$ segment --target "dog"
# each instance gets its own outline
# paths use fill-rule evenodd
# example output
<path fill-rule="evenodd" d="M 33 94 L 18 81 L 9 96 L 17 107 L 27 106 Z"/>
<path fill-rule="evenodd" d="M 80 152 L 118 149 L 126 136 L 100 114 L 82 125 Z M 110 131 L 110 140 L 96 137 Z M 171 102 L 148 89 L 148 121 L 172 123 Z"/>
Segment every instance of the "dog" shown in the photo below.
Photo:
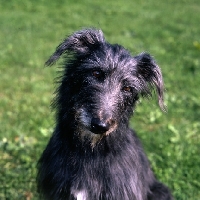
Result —
<path fill-rule="evenodd" d="M 60 79 L 54 104 L 56 111 L 56 126 L 52 136 L 38 163 L 38 174 L 37 178 L 38 188 L 41 198 L 49 200 L 172 200 L 173 198 L 168 188 L 156 179 L 138 138 L 135 132 L 129 128 L 129 120 L 133 113 L 136 103 L 140 97 L 151 97 L 154 90 L 157 95 L 159 106 L 163 109 L 165 109 L 163 97 L 164 89 L 162 75 L 160 69 L 152 57 L 147 53 L 142 53 L 133 57 L 124 47 L 117 44 L 111 44 L 106 41 L 102 31 L 94 28 L 88 28 L 76 32 L 65 39 L 56 49 L 55 53 L 50 57 L 46 63 L 48 66 L 52 65 L 64 54 L 63 74 Z"/>

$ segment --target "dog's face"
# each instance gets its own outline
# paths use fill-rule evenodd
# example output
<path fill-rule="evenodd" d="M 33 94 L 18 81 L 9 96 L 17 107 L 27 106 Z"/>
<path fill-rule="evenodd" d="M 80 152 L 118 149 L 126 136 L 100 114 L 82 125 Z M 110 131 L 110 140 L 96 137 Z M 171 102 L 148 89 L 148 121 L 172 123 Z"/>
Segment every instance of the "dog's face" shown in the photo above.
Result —
<path fill-rule="evenodd" d="M 63 95 L 70 95 L 69 100 L 72 104 L 74 114 L 77 125 L 77 131 L 82 138 L 89 137 L 93 146 L 103 137 L 113 133 L 119 126 L 128 125 L 128 120 L 132 113 L 134 105 L 140 94 L 146 96 L 151 95 L 151 89 L 155 86 L 158 96 L 160 108 L 163 108 L 163 85 L 161 71 L 149 54 L 144 53 L 134 57 L 131 56 L 129 52 L 119 45 L 112 45 L 106 42 L 101 31 L 92 29 L 88 29 L 75 33 L 66 39 L 58 46 L 56 51 L 47 62 L 47 65 L 51 65 L 54 62 L 64 53 L 70 54 L 71 58 L 66 65 L 67 69 L 63 79 L 61 87 L 67 88 L 67 92 L 62 92 L 60 99 L 68 99 L 62 96 Z M 64 102 L 61 100 L 58 104 L 66 104 L 69 102 Z M 61 105 L 61 107 L 65 107 L 65 105 Z"/>

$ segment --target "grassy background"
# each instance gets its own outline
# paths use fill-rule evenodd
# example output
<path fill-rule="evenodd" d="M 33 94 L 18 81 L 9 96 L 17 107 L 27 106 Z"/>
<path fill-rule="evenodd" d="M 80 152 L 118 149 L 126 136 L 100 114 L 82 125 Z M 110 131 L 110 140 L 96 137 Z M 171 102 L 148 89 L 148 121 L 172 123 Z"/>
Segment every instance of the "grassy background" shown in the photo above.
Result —
<path fill-rule="evenodd" d="M 162 113 L 154 101 L 141 100 L 134 117 L 131 121 L 131 126 L 135 128 L 142 141 L 153 168 L 158 178 L 169 186 L 176 200 L 200 200 L 200 194 L 200 106 L 200 29 L 199 22 L 200 4 L 198 0 L 159 1 L 155 0 L 143 1 L 129 0 L 125 1 L 107 0 L 97 1 L 87 0 L 83 1 L 79 0 L 60 0 L 56 1 L 50 0 L 28 0 L 24 1 L 16 0 L 0 0 L 0 56 L 1 60 L 0 69 L 0 200 L 21 199 L 31 200 L 38 199 L 35 186 L 36 166 L 37 161 L 51 135 L 54 124 L 54 117 L 49 105 L 55 86 L 52 82 L 56 76 L 57 67 L 49 68 L 44 68 L 44 63 L 61 40 L 67 35 L 84 27 L 95 27 L 103 29 L 106 39 L 112 43 L 118 43 L 123 45 L 131 51 L 134 55 L 143 51 L 150 52 L 156 59 L 162 69 L 165 82 L 166 92 L 165 100 L 168 107 L 168 113 Z"/>

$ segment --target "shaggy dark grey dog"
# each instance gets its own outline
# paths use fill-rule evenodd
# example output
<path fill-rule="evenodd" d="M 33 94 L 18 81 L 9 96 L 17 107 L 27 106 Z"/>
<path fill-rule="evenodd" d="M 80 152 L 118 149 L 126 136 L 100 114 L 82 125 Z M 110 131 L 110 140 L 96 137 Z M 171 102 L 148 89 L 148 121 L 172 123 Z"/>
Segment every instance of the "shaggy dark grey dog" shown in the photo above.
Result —
<path fill-rule="evenodd" d="M 129 128 L 129 120 L 133 112 L 136 102 L 140 96 L 151 96 L 152 91 L 156 91 L 160 107 L 164 110 L 163 97 L 163 82 L 161 72 L 158 66 L 149 54 L 143 53 L 133 57 L 128 51 L 118 44 L 113 45 L 105 41 L 102 31 L 94 29 L 86 29 L 77 32 L 65 39 L 57 48 L 55 52 L 45 64 L 52 65 L 63 53 L 65 56 L 64 68 L 57 93 L 57 97 L 55 103 L 57 114 L 56 128 L 38 163 L 38 188 L 42 198 L 50 200 L 69 200 L 73 199 L 82 200 L 171 200 L 172 197 L 167 187 L 157 181 L 150 167 L 148 160 L 134 131 Z"/>

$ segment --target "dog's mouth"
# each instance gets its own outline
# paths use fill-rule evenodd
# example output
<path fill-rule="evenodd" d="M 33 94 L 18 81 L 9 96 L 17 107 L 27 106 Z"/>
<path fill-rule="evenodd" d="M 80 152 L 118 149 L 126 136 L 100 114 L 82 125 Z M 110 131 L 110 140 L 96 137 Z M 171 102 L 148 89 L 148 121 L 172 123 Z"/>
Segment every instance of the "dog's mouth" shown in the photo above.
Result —
<path fill-rule="evenodd" d="M 107 137 L 108 136 L 117 129 L 117 124 L 114 124 L 108 128 L 100 128 L 92 127 L 92 124 L 91 127 L 80 126 L 78 130 L 77 130 L 80 140 L 84 142 L 85 141 L 90 141 L 90 144 L 92 148 L 93 148 L 99 144 L 103 138 Z"/>
<path fill-rule="evenodd" d="M 117 129 L 117 125 L 116 121 L 111 118 L 106 117 L 108 118 L 103 119 L 99 117 L 92 117 L 90 113 L 81 108 L 81 109 L 77 110 L 80 111 L 76 113 L 76 119 L 78 123 L 77 130 L 77 132 L 81 140 L 83 141 L 86 139 L 90 141 L 91 142 L 91 146 L 93 147 L 102 140 L 102 138 L 106 137 Z"/>
<path fill-rule="evenodd" d="M 83 108 L 82 108 L 77 111 L 79 112 L 76 112 L 76 117 L 75 115 L 76 120 L 80 126 L 86 130 L 95 134 L 100 135 L 104 134 L 107 135 L 115 130 L 117 126 L 116 125 L 116 120 L 115 120 L 110 117 L 96 117 L 92 116 L 90 112 L 88 112 Z"/>

